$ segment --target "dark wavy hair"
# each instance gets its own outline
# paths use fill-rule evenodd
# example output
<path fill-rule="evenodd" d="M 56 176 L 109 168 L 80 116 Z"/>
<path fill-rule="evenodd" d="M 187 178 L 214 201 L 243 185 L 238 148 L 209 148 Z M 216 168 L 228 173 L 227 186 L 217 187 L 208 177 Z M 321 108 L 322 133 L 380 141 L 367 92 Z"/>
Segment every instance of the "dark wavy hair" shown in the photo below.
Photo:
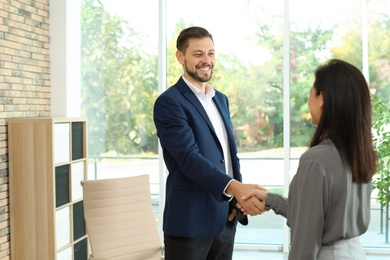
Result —
<path fill-rule="evenodd" d="M 322 91 L 324 103 L 321 118 L 311 141 L 310 148 L 320 143 L 322 139 L 327 138 L 331 139 L 341 156 L 342 160 L 350 169 L 352 173 L 354 181 L 358 183 L 368 183 L 372 178 L 376 170 L 377 164 L 377 156 L 373 147 L 372 130 L 372 112 L 371 97 L 368 85 L 361 71 L 350 63 L 336 59 L 331 59 L 316 69 L 315 76 L 314 87 L 318 96 Z"/>
<path fill-rule="evenodd" d="M 205 29 L 201 27 L 193 26 L 182 30 L 177 39 L 176 44 L 176 48 L 184 54 L 189 45 L 189 39 L 194 38 L 202 39 L 203 38 L 210 38 L 213 42 L 213 38 L 211 34 Z"/>

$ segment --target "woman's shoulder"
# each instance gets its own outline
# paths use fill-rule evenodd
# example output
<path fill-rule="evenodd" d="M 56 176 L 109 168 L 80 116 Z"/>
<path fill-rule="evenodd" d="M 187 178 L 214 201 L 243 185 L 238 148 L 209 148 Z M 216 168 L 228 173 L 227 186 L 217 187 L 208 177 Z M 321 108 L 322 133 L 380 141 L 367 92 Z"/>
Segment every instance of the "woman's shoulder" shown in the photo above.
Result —
<path fill-rule="evenodd" d="M 338 168 L 342 165 L 342 161 L 339 153 L 332 141 L 328 139 L 324 139 L 317 145 L 312 147 L 303 154 L 300 159 L 300 164 L 318 164 L 322 168 L 326 169 L 330 167 L 333 168 L 335 167 Z"/>
<path fill-rule="evenodd" d="M 317 145 L 312 147 L 302 154 L 301 159 L 301 160 L 310 159 L 320 159 L 329 156 L 329 155 L 338 154 L 337 150 L 333 143 L 330 139 L 324 139 Z"/>

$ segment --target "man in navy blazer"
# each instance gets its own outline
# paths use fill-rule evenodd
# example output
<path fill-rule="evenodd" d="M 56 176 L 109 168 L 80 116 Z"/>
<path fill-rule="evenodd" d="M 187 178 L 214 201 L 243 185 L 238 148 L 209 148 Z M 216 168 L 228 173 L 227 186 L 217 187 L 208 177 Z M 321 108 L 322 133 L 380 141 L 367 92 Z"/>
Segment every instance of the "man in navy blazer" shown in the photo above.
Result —
<path fill-rule="evenodd" d="M 252 184 L 243 184 L 229 109 L 228 98 L 222 93 L 213 89 L 207 82 L 211 79 L 215 63 L 215 53 L 212 35 L 202 27 L 190 27 L 182 31 L 177 40 L 177 60 L 182 64 L 184 72 L 177 82 L 158 97 L 154 106 L 154 120 L 168 173 L 166 184 L 166 196 L 163 220 L 163 225 L 166 260 L 228 260 L 232 258 L 237 220 L 236 216 L 240 217 L 239 221 L 247 225 L 247 217 L 236 210 L 235 205 L 238 201 L 248 214 L 253 215 L 260 214 L 264 209 L 264 203 L 255 199 L 242 202 L 241 197 L 253 189 L 262 187 Z"/>

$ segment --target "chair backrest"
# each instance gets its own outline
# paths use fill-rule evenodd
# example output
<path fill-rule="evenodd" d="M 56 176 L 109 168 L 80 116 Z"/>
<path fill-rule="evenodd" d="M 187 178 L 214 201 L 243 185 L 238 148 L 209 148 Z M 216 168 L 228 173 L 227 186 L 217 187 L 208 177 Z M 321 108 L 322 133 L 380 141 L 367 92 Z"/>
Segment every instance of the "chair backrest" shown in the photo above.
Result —
<path fill-rule="evenodd" d="M 161 260 L 162 244 L 158 232 L 156 221 L 153 212 L 148 175 L 139 175 L 141 176 L 110 179 L 86 180 L 82 182 L 84 195 L 84 213 L 87 231 L 92 251 L 93 259 L 128 260 Z"/>

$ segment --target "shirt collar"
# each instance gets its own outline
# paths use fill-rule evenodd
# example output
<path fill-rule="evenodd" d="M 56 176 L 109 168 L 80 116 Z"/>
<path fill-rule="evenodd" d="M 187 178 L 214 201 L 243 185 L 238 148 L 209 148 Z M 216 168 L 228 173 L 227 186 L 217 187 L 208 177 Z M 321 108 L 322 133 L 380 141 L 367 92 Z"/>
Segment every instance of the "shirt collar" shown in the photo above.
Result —
<path fill-rule="evenodd" d="M 183 76 L 182 77 L 185 82 L 194 93 L 197 97 L 205 97 L 211 99 L 215 96 L 215 91 L 207 82 L 206 87 L 206 94 L 205 94 L 200 90 L 197 88 L 186 79 L 183 74 Z"/>

